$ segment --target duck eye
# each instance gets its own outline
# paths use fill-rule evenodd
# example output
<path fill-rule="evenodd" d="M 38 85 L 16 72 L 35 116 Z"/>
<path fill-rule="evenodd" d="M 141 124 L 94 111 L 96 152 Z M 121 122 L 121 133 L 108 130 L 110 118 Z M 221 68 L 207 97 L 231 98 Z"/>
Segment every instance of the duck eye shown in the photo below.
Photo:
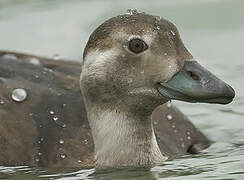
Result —
<path fill-rule="evenodd" d="M 136 38 L 129 41 L 129 50 L 133 52 L 133 53 L 137 53 L 137 54 L 142 52 L 146 50 L 148 47 L 148 45 L 142 40 L 138 38 Z"/>

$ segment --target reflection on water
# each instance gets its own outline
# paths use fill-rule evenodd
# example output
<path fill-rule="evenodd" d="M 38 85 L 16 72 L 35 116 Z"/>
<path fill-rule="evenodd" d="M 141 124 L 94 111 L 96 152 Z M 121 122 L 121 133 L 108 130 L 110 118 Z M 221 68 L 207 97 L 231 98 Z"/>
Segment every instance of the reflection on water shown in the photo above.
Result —
<path fill-rule="evenodd" d="M 187 114 L 198 127 L 215 143 L 201 154 L 193 156 L 186 156 L 172 161 L 168 161 L 161 165 L 148 170 L 142 169 L 133 169 L 98 171 L 91 169 L 69 169 L 45 170 L 28 167 L 0 167 L 0 179 L 32 179 L 123 179 L 188 179 L 241 179 L 244 175 L 244 123 L 243 119 L 244 113 L 244 79 L 243 72 L 244 62 L 243 45 L 244 29 L 243 13 L 244 1 L 240 0 L 233 1 L 229 0 L 222 1 L 216 0 L 194 0 L 136 1 L 125 0 L 116 2 L 112 0 L 99 0 L 85 1 L 71 0 L 67 1 L 63 0 L 38 0 L 34 1 L 24 0 L 0 0 L 0 49 L 17 50 L 52 57 L 67 57 L 76 60 L 81 60 L 82 52 L 88 37 L 94 28 L 109 17 L 125 12 L 129 8 L 135 8 L 170 19 L 176 24 L 186 45 L 195 57 L 222 79 L 233 85 L 237 93 L 235 101 L 230 105 L 225 106 L 200 104 L 196 105 L 186 103 L 176 102 L 183 112 Z"/>

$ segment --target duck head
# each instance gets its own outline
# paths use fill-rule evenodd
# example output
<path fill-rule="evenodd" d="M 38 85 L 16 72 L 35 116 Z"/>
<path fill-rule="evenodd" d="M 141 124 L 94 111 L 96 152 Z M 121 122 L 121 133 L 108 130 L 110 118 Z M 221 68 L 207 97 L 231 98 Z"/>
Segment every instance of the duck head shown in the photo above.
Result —
<path fill-rule="evenodd" d="M 108 20 L 97 28 L 91 35 L 84 51 L 82 70 L 80 84 L 81 82 L 81 89 L 87 104 L 98 104 L 107 107 L 118 107 L 137 112 L 151 113 L 157 106 L 166 102 L 172 99 L 190 102 L 198 102 L 224 104 L 230 103 L 234 97 L 235 93 L 233 89 L 227 84 L 218 78 L 198 63 L 189 52 L 184 45 L 181 39 L 178 31 L 174 24 L 164 19 L 143 13 L 126 14 L 115 17 Z"/>

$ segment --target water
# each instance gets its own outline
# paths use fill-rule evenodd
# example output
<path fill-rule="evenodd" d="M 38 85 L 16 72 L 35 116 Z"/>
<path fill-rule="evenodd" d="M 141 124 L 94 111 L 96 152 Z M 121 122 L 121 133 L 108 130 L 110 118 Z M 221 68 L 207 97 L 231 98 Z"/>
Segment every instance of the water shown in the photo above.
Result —
<path fill-rule="evenodd" d="M 22 102 L 27 98 L 27 94 L 26 90 L 21 88 L 16 88 L 18 89 L 14 89 L 12 93 L 12 100 L 14 100 L 16 102 Z"/>
<path fill-rule="evenodd" d="M 106 0 L 95 0 L 89 1 L 67 0 L 0 0 L 0 49 L 15 50 L 51 57 L 58 59 L 63 57 L 80 61 L 83 49 L 90 34 L 100 23 L 112 16 L 123 13 L 129 8 L 136 9 L 157 15 L 173 21 L 177 26 L 184 42 L 196 59 L 222 79 L 232 85 L 236 91 L 237 95 L 234 102 L 227 106 L 199 104 L 195 105 L 187 103 L 175 102 L 180 108 L 192 121 L 198 127 L 215 143 L 199 155 L 191 156 L 187 155 L 181 158 L 166 162 L 162 165 L 149 169 L 138 169 L 110 170 L 98 172 L 93 169 L 39 169 L 25 166 L 19 167 L 0 167 L 0 179 L 32 180 L 39 179 L 110 179 L 176 179 L 244 179 L 244 173 L 244 102 L 244 56 L 243 52 L 244 32 L 244 17 L 243 10 L 244 0 L 176 0 L 153 1 L 141 0 L 136 1 L 126 0 L 122 1 Z M 50 109 L 50 115 L 55 113 Z M 32 61 L 37 64 L 36 60 Z"/>

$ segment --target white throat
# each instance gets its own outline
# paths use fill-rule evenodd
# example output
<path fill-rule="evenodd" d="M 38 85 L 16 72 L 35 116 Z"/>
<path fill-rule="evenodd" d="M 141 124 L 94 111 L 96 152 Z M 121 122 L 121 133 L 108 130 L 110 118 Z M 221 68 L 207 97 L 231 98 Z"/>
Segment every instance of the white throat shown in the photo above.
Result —
<path fill-rule="evenodd" d="M 95 158 L 97 167 L 111 167 L 134 166 L 150 166 L 161 163 L 167 159 L 167 157 L 162 155 L 156 140 L 151 120 L 151 117 L 137 117 L 131 114 L 117 110 L 104 110 L 96 106 L 88 107 L 88 118 L 92 132 L 95 146 Z"/>

